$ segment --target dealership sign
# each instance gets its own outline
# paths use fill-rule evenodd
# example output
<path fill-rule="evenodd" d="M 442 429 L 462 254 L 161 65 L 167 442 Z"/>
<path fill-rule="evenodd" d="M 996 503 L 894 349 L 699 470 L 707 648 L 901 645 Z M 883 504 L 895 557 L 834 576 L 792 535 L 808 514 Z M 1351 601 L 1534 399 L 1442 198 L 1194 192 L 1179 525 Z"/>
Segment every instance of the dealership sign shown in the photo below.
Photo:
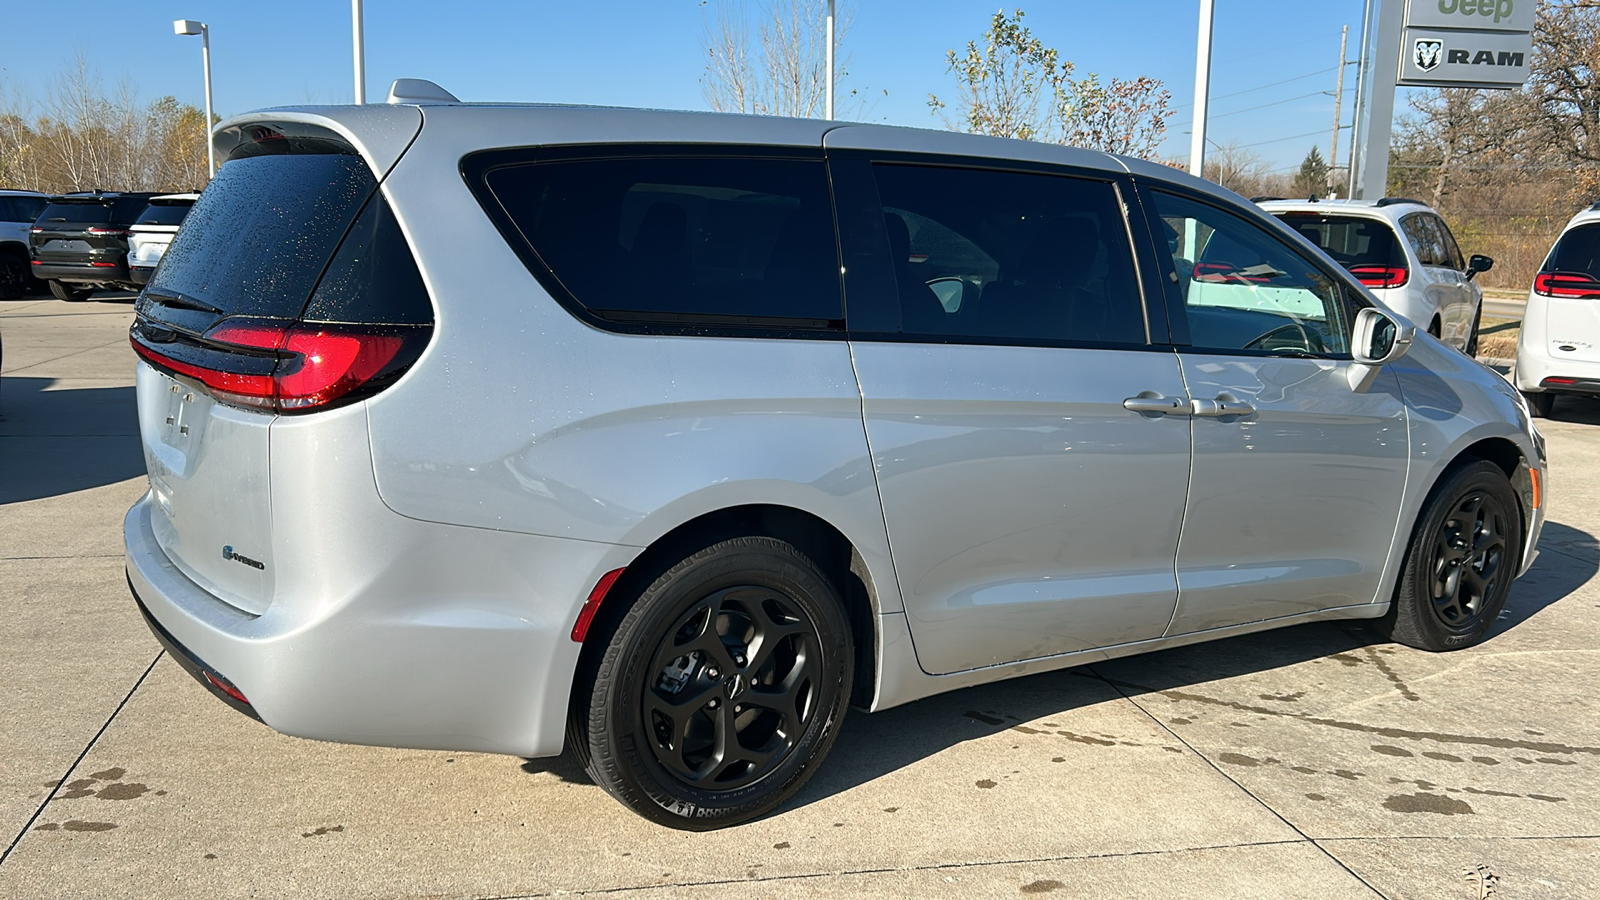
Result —
<path fill-rule="evenodd" d="M 1398 86 L 1516 88 L 1528 78 L 1536 0 L 1408 0 L 1401 42 Z"/>

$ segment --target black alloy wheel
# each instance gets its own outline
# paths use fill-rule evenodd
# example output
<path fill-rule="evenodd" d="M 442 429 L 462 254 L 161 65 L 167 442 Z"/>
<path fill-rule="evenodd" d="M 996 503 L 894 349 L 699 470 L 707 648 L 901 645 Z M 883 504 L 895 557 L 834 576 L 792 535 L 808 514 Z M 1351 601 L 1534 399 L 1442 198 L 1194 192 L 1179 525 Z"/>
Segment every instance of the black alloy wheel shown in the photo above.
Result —
<path fill-rule="evenodd" d="M 718 591 L 695 604 L 660 642 L 649 668 L 654 674 L 644 686 L 641 709 L 652 752 L 659 763 L 677 779 L 699 788 L 730 789 L 752 784 L 771 773 L 797 743 L 816 711 L 817 688 L 822 677 L 816 625 L 789 599 L 768 587 L 748 585 Z"/>
<path fill-rule="evenodd" d="M 777 807 L 803 786 L 834 742 L 851 694 L 854 651 L 839 589 L 810 557 L 787 542 L 762 535 L 721 540 L 668 566 L 627 573 L 601 607 L 604 618 L 589 633 L 573 697 L 568 742 L 594 781 L 638 814 L 667 826 L 701 832 L 750 820 Z"/>
<path fill-rule="evenodd" d="M 1382 625 L 1391 639 L 1421 649 L 1440 651 L 1463 648 L 1482 641 L 1504 607 L 1521 562 L 1523 528 L 1519 503 L 1504 472 L 1493 463 L 1475 460 L 1448 473 L 1432 493 L 1414 530 L 1392 606 Z"/>
<path fill-rule="evenodd" d="M 1434 614 L 1442 625 L 1453 633 L 1470 631 L 1478 627 L 1498 586 L 1498 579 L 1505 577 L 1508 557 L 1506 538 L 1508 513 L 1483 491 L 1476 489 L 1458 500 L 1454 511 L 1448 515 L 1435 533 L 1430 553 L 1431 598 Z"/>

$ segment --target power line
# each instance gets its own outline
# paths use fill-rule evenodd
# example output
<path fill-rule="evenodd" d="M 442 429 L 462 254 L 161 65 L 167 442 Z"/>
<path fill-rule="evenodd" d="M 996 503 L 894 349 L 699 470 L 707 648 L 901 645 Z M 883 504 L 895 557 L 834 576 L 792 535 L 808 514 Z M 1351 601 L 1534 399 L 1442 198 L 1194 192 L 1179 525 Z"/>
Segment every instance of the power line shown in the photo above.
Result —
<path fill-rule="evenodd" d="M 1323 96 L 1330 92 L 1323 92 L 1319 91 L 1267 103 L 1247 108 L 1231 111 L 1210 116 L 1211 120 L 1258 110 L 1306 99 L 1319 96 Z"/>
<path fill-rule="evenodd" d="M 1226 94 L 1209 98 L 1211 101 L 1220 100 L 1268 89 L 1301 80 L 1327 74 L 1336 71 L 1339 67 L 1335 66 L 1313 72 Z M 1193 106 L 1193 102 L 1172 107 L 1173 111 L 1184 109 Z"/>
<path fill-rule="evenodd" d="M 1243 149 L 1288 141 L 1308 137 L 1320 135 L 1324 133 L 1321 129 L 1311 132 L 1242 145 L 1238 145 L 1238 149 Z"/>

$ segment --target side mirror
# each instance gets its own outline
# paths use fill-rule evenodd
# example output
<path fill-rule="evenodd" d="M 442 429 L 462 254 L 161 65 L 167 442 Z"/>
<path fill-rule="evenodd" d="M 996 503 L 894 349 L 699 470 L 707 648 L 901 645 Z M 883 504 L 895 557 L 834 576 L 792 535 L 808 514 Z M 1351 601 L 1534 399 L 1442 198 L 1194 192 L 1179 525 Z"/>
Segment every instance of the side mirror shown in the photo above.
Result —
<path fill-rule="evenodd" d="M 1490 271 L 1494 265 L 1494 260 L 1486 255 L 1476 254 L 1470 257 L 1466 274 L 1467 280 L 1471 280 L 1479 273 Z"/>
<path fill-rule="evenodd" d="M 1352 362 L 1347 371 L 1351 390 L 1357 393 L 1365 393 L 1375 381 L 1384 365 L 1400 358 L 1409 350 L 1416 328 L 1405 319 L 1385 310 L 1369 307 L 1361 310 L 1356 318 L 1352 336 Z"/>

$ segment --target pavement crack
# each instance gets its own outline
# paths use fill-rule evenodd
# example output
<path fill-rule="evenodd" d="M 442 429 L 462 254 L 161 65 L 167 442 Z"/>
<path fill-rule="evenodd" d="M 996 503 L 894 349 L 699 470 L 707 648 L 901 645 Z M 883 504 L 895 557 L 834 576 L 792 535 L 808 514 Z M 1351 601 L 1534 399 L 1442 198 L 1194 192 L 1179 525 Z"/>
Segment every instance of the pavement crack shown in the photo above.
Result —
<path fill-rule="evenodd" d="M 959 863 L 936 863 L 897 867 L 878 867 L 743 878 L 728 878 L 570 890 L 563 889 L 519 894 L 478 896 L 473 900 L 532 900 L 543 897 L 622 894 L 639 891 L 658 891 L 662 889 L 714 887 L 737 884 L 754 884 L 893 873 L 954 871 L 1009 866 L 1148 857 L 1306 844 L 1310 840 L 1273 840 L 1162 849 L 1019 858 Z"/>
<path fill-rule="evenodd" d="M 1415 702 L 1421 699 L 1406 683 L 1392 667 L 1384 660 L 1379 652 L 1373 647 L 1369 646 L 1363 649 L 1366 654 L 1378 669 L 1395 687 L 1406 700 Z"/>
<path fill-rule="evenodd" d="M 158 653 L 96 733 L 68 768 L 59 782 L 51 790 L 19 832 L 10 842 L 4 852 L 0 854 L 0 865 L 3 865 L 48 805 L 67 782 L 72 774 L 96 744 L 165 654 L 164 650 Z"/>
<path fill-rule="evenodd" d="M 1491 747 L 1502 749 L 1521 749 L 1553 754 L 1580 754 L 1600 756 L 1600 747 L 1574 746 L 1550 742 L 1466 735 L 1438 732 L 1426 732 L 1383 726 L 1377 726 L 1219 699 L 1180 690 L 1170 689 L 1165 690 L 1106 678 L 1108 684 L 1121 688 L 1129 688 L 1144 693 L 1155 693 L 1167 697 L 1263 715 L 1293 719 L 1312 724 L 1344 730 L 1376 735 L 1397 739 Z"/>

